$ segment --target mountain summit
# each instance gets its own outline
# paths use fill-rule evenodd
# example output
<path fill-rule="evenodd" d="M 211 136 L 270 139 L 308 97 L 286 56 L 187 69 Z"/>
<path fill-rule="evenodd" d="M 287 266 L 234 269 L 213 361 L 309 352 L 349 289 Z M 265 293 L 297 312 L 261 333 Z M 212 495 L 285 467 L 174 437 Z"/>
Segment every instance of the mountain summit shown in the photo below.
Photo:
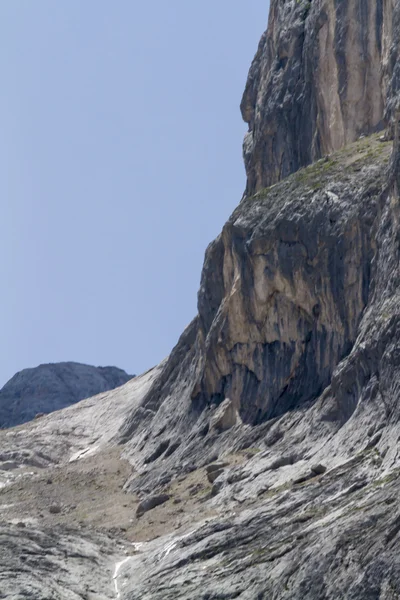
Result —
<path fill-rule="evenodd" d="M 19 372 L 10 379 L 0 391 L 0 428 L 11 427 L 30 420 L 40 413 L 46 414 L 66 407 L 90 396 L 113 389 L 125 383 L 132 378 L 124 371 L 115 367 L 97 367 L 71 362 L 62 362 L 51 364 L 45 364 Z"/>

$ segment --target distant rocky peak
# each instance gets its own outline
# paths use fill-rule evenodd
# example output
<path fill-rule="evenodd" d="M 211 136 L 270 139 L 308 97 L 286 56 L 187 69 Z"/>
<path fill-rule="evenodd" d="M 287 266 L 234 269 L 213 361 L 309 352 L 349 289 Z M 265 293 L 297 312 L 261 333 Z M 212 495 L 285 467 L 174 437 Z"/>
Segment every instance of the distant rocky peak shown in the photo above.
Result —
<path fill-rule="evenodd" d="M 64 408 L 83 399 L 115 388 L 129 381 L 133 377 L 117 367 L 98 367 L 72 362 L 60 362 L 62 363 L 43 364 L 35 368 L 24 369 L 12 377 L 0 391 L 0 428 L 10 427 L 30 420 L 39 414 L 48 413 Z"/>

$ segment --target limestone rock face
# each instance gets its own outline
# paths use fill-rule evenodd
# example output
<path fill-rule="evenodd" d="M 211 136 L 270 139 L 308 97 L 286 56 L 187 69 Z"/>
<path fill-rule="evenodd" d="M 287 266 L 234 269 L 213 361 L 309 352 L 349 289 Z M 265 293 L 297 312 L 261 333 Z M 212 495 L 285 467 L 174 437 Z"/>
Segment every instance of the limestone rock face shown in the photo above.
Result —
<path fill-rule="evenodd" d="M 126 483 L 128 491 L 160 493 L 167 482 L 181 479 L 216 461 L 227 461 L 231 465 L 219 471 L 207 501 L 226 518 L 205 524 L 175 542 L 173 557 L 168 546 L 158 575 L 145 566 L 157 552 L 149 547 L 131 568 L 131 586 L 141 598 L 150 598 L 168 572 L 170 585 L 163 597 L 189 598 L 200 584 L 206 584 L 205 597 L 272 598 L 393 598 L 400 594 L 400 570 L 395 550 L 400 530 L 394 499 L 399 483 L 398 443 L 400 372 L 400 260 L 400 166 L 399 83 L 400 1 L 272 0 L 268 27 L 252 66 L 242 104 L 243 115 L 250 128 L 244 144 L 248 182 L 245 195 L 216 240 L 207 249 L 198 298 L 198 315 L 186 329 L 155 381 L 122 425 L 119 439 L 140 474 Z M 194 587 L 178 591 L 173 582 L 184 580 Z M 215 428 L 215 420 L 227 415 L 227 427 Z M 237 550 L 228 550 L 234 538 Z M 143 580 L 135 576 L 144 567 Z M 232 523 L 238 524 L 230 537 Z"/>
<path fill-rule="evenodd" d="M 361 135 L 367 135 L 383 128 L 385 123 L 390 123 L 393 102 L 399 87 L 399 75 L 396 63 L 398 52 L 398 0 L 285 0 L 271 0 L 268 28 L 261 40 L 250 71 L 241 106 L 243 118 L 250 126 L 244 142 L 244 156 L 248 179 L 246 191 L 248 195 L 276 182 L 302 167 L 354 141 Z"/>
<path fill-rule="evenodd" d="M 115 367 L 97 367 L 71 362 L 46 364 L 19 372 L 0 389 L 0 428 L 10 427 L 30 420 L 40 413 L 48 413 L 65 407 L 96 394 L 113 389 L 125 383 L 133 377 L 124 371 Z"/>

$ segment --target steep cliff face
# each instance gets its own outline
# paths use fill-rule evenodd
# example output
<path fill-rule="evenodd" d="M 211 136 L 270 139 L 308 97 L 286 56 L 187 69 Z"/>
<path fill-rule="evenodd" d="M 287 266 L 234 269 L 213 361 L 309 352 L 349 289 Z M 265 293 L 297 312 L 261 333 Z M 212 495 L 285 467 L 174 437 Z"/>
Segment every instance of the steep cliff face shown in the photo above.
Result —
<path fill-rule="evenodd" d="M 152 472 L 141 481 L 144 486 L 162 469 L 194 463 L 221 450 L 221 431 L 233 428 L 223 439 L 227 447 L 246 445 L 245 438 L 257 439 L 268 422 L 321 398 L 325 401 L 318 421 L 340 427 L 347 423 L 372 386 L 386 351 L 378 342 L 396 305 L 393 300 L 384 302 L 392 288 L 397 291 L 396 208 L 398 202 L 396 150 L 390 160 L 398 100 L 400 2 L 310 1 L 271 2 L 269 23 L 250 71 L 242 108 L 251 130 L 245 141 L 248 176 L 247 193 L 219 236 L 207 249 L 198 299 L 199 312 L 174 349 L 156 382 L 123 426 L 120 439 L 128 442 L 137 464 L 152 464 Z M 386 121 L 391 135 L 371 132 L 382 129 Z M 326 153 L 330 154 L 304 169 L 299 168 Z M 387 373 L 386 386 L 397 385 Z M 282 180 L 266 189 L 263 185 Z M 355 445 L 366 442 L 362 436 Z"/>
<path fill-rule="evenodd" d="M 220 240 L 224 250 L 222 263 L 224 294 L 210 329 L 206 325 L 215 302 L 213 280 L 204 275 L 200 295 L 200 339 L 204 341 L 204 369 L 199 382 L 199 395 L 193 394 L 193 401 L 219 402 L 225 398 L 230 398 L 244 423 L 256 424 L 281 414 L 318 395 L 328 384 L 335 366 L 348 353 L 355 341 L 362 312 L 367 303 L 370 283 L 370 266 L 374 251 L 374 220 L 379 209 L 379 196 L 383 181 L 382 165 L 365 163 L 363 167 L 363 184 L 360 188 L 357 168 L 348 167 L 346 177 L 338 181 L 338 171 L 342 169 L 344 157 L 335 156 L 330 160 L 319 163 L 308 172 L 292 178 L 275 188 L 244 201 L 234 213 L 225 228 Z M 376 142 L 359 149 L 361 157 L 372 150 L 382 159 L 388 158 L 387 149 Z M 215 257 L 210 253 L 206 260 L 214 264 Z"/>
<path fill-rule="evenodd" d="M 391 119 L 391 104 L 398 86 L 398 74 L 394 72 L 398 49 L 396 0 L 339 0 L 272 0 L 268 28 L 261 41 L 250 71 L 241 106 L 243 118 L 250 126 L 244 142 L 244 156 L 248 178 L 247 195 L 276 182 L 302 167 L 354 141 L 361 135 L 367 135 L 383 128 Z"/>
<path fill-rule="evenodd" d="M 384 273 L 392 277 L 394 266 L 377 268 L 383 211 L 396 203 L 388 191 L 392 142 L 383 141 L 379 133 L 355 143 L 291 176 L 278 184 L 242 201 L 225 226 L 222 233 L 207 250 L 199 294 L 199 315 L 187 329 L 165 365 L 162 374 L 124 425 L 123 440 L 131 440 L 132 454 L 148 463 L 166 455 L 171 466 L 176 464 L 177 456 L 189 457 L 207 447 L 211 455 L 221 443 L 212 426 L 219 407 L 229 405 L 230 416 L 222 428 L 235 427 L 234 444 L 241 445 L 237 428 L 251 426 L 256 436 L 269 421 L 317 399 L 338 377 L 350 360 L 363 326 L 369 336 L 375 320 L 364 321 L 374 305 L 374 289 L 379 285 L 379 303 L 388 284 L 380 282 Z M 339 396 L 355 389 L 360 393 L 362 383 L 356 388 L 345 383 L 339 385 L 336 410 L 331 407 L 330 419 L 340 425 L 350 417 L 358 398 L 340 400 Z M 167 448 L 176 446 L 180 446 L 170 453 Z"/>
<path fill-rule="evenodd" d="M 180 338 L 159 376 L 122 425 L 120 441 L 141 475 L 132 477 L 125 488 L 143 497 L 150 492 L 176 494 L 176 483 L 206 469 L 217 469 L 207 496 L 196 505 L 196 515 L 214 516 L 180 538 L 172 538 L 173 557 L 166 537 L 164 555 L 151 542 L 127 569 L 131 593 L 139 598 L 190 598 L 202 584 L 205 598 L 281 599 L 394 598 L 400 596 L 400 567 L 396 548 L 400 529 L 395 500 L 398 494 L 400 462 L 398 451 L 400 380 L 400 133 L 398 103 L 398 52 L 400 3 L 314 2 L 308 6 L 301 2 L 273 2 L 268 35 L 262 40 L 246 89 L 251 133 L 245 140 L 248 192 L 206 254 L 198 300 L 198 315 Z M 281 86 L 273 76 L 268 61 L 282 42 Z M 324 23 L 311 37 L 311 24 L 324 13 Z M 317 59 L 334 60 L 324 73 Z M 372 133 L 387 124 L 387 133 Z M 309 61 L 309 80 L 303 70 Z M 332 70 L 333 89 L 327 85 Z M 175 582 L 186 580 L 184 590 Z"/>
<path fill-rule="evenodd" d="M 127 382 L 132 377 L 122 370 L 115 367 L 96 367 L 70 362 L 46 364 L 19 372 L 10 379 L 0 391 L 0 428 L 9 427 L 31 420 L 39 413 L 47 413 L 64 408 L 81 400 L 102 392 L 113 389 Z"/>

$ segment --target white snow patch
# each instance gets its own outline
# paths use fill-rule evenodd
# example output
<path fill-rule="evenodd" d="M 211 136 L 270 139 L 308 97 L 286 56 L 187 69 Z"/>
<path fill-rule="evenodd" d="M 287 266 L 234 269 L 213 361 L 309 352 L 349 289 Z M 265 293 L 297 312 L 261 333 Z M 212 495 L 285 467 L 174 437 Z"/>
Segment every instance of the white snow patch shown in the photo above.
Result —
<path fill-rule="evenodd" d="M 119 590 L 118 579 L 120 570 L 124 564 L 125 564 L 133 558 L 135 558 L 131 555 L 120 561 L 115 564 L 115 565 L 113 577 L 116 596 L 117 600 L 121 597 L 121 594 Z M 139 552 L 141 547 L 143 546 L 143 543 L 132 543 L 133 548 L 135 552 Z"/>
<path fill-rule="evenodd" d="M 14 518 L 9 521 L 9 523 L 16 525 L 17 525 L 20 523 L 22 523 L 26 525 L 35 525 L 38 523 L 38 519 L 31 517 L 27 517 L 25 518 Z"/>
<path fill-rule="evenodd" d="M 139 543 L 132 543 L 132 545 L 134 549 L 135 552 L 139 552 L 141 547 L 143 546 L 143 543 L 141 542 Z"/>
<path fill-rule="evenodd" d="M 91 455 L 95 453 L 99 447 L 100 446 L 91 446 L 93 447 L 88 447 L 75 453 L 70 457 L 69 462 L 74 462 L 84 457 L 86 458 L 86 457 Z"/>
<path fill-rule="evenodd" d="M 132 556 L 128 556 L 123 560 L 115 564 L 115 568 L 113 576 L 115 591 L 117 600 L 119 599 L 121 595 L 119 590 L 118 581 L 119 572 L 122 566 L 130 560 L 132 559 Z"/>
<path fill-rule="evenodd" d="M 163 550 L 164 554 L 163 553 L 163 558 L 166 558 L 170 553 L 177 546 L 178 542 L 182 540 L 191 536 L 197 530 L 193 530 L 188 533 L 182 536 L 174 538 L 171 542 L 166 545 Z"/>

